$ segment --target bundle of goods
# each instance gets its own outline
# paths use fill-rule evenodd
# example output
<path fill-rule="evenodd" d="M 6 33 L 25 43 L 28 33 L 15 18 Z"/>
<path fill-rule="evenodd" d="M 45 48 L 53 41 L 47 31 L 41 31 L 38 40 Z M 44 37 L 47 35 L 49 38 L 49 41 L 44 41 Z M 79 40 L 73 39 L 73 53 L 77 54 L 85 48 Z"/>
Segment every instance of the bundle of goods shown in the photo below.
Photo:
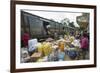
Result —
<path fill-rule="evenodd" d="M 40 57 L 41 59 L 41 53 L 37 52 L 35 54 L 34 52 L 31 56 L 31 61 L 34 62 L 38 60 Z"/>
<path fill-rule="evenodd" d="M 52 54 L 48 55 L 48 61 L 58 61 L 58 59 L 55 55 L 51 53 Z"/>
<path fill-rule="evenodd" d="M 25 63 L 29 61 L 30 59 L 29 52 L 28 54 L 27 48 L 21 48 L 21 63 Z"/>
<path fill-rule="evenodd" d="M 68 47 L 65 51 L 65 54 L 69 56 L 70 58 L 71 59 L 75 59 L 78 55 L 79 54 L 76 48 L 72 45 L 70 45 L 69 48 Z"/>
<path fill-rule="evenodd" d="M 58 61 L 58 49 L 54 49 L 50 55 L 48 55 L 48 61 Z"/>
<path fill-rule="evenodd" d="M 78 52 L 74 50 L 70 50 L 72 51 L 68 51 L 67 54 L 71 59 L 75 59 L 78 55 Z"/>
<path fill-rule="evenodd" d="M 44 42 L 42 45 L 43 52 L 44 56 L 48 56 L 52 51 L 52 44 L 49 42 Z"/>
<path fill-rule="evenodd" d="M 42 42 L 44 43 L 38 43 L 37 46 L 38 53 L 39 51 L 42 55 L 42 58 L 44 56 L 48 56 L 52 51 L 52 44 L 49 42 Z"/>
<path fill-rule="evenodd" d="M 43 45 L 41 43 L 37 43 L 36 47 L 37 45 L 37 51 L 42 54 L 40 55 L 43 56 Z"/>

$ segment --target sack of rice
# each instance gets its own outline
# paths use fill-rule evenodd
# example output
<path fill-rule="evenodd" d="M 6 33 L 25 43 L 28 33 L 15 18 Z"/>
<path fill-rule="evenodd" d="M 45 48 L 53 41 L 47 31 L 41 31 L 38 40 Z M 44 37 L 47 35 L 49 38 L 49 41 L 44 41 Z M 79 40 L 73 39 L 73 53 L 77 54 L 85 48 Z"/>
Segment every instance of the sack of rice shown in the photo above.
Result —
<path fill-rule="evenodd" d="M 45 44 L 44 42 L 42 46 L 43 50 L 44 56 L 48 56 L 52 51 L 52 47 L 51 43 L 47 42 Z"/>

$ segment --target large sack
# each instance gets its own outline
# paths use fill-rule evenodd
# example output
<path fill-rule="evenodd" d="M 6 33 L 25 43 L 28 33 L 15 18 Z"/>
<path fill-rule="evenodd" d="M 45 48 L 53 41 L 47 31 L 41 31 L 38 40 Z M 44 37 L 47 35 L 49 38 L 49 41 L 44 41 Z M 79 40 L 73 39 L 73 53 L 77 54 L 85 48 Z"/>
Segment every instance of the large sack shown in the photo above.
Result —
<path fill-rule="evenodd" d="M 44 42 L 42 46 L 43 50 L 44 56 L 48 56 L 52 51 L 52 47 L 51 43 L 47 42 L 45 42 L 45 44 Z"/>
<path fill-rule="evenodd" d="M 38 52 L 42 53 L 43 51 L 43 47 L 41 43 L 39 43 L 38 42 L 37 47 Z"/>
<path fill-rule="evenodd" d="M 69 50 L 71 51 L 67 51 L 67 55 L 72 59 L 74 59 L 78 56 L 78 52 L 73 50 Z"/>

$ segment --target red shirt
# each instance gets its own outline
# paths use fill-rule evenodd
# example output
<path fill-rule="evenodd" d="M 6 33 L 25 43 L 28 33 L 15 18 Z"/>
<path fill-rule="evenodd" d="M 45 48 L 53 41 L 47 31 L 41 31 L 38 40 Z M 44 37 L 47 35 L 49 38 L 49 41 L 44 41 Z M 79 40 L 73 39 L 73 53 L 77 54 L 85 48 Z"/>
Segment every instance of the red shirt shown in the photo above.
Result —
<path fill-rule="evenodd" d="M 23 37 L 22 35 L 22 40 L 25 47 L 28 46 L 28 42 L 29 38 L 30 38 L 28 33 L 24 33 Z"/>
<path fill-rule="evenodd" d="M 87 37 L 82 37 L 80 42 L 82 50 L 83 49 L 88 49 L 89 45 L 89 41 Z"/>

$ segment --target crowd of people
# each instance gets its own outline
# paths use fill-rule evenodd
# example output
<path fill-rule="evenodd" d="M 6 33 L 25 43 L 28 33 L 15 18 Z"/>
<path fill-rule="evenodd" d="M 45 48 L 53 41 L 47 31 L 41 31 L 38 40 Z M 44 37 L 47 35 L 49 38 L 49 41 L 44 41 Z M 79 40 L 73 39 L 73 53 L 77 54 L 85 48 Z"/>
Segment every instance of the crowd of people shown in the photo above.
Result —
<path fill-rule="evenodd" d="M 63 60 L 61 61 L 74 60 L 84 60 L 89 59 L 89 34 L 85 31 L 81 32 L 77 31 L 74 33 L 75 32 L 71 32 L 67 34 L 61 35 L 57 35 L 56 34 L 55 38 L 54 38 L 48 37 L 50 38 L 45 39 L 45 41 L 41 42 L 39 42 L 37 38 L 32 39 L 31 40 L 29 35 L 28 33 L 24 33 L 21 37 L 21 50 L 22 48 L 21 55 L 21 61 L 24 62 L 38 62 L 43 61 L 41 62 L 48 61 L 56 61 Z M 58 39 L 54 39 L 58 37 L 57 36 L 60 38 Z M 27 51 L 25 52 L 22 51 Z"/>

